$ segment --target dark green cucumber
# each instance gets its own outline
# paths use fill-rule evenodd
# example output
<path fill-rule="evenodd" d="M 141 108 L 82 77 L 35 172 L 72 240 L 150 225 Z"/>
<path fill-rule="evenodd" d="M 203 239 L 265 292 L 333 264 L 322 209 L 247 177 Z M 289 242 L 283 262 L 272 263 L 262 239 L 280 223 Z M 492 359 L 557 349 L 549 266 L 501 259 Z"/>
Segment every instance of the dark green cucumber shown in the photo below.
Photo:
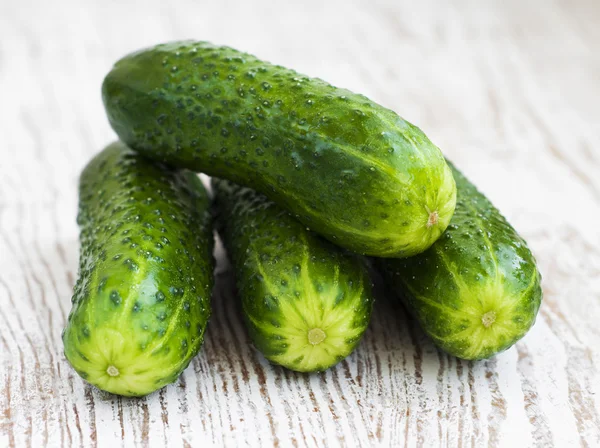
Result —
<path fill-rule="evenodd" d="M 541 279 L 535 260 L 526 243 L 491 203 L 451 164 L 458 191 L 456 210 L 448 229 L 432 247 L 420 255 L 404 260 L 377 260 L 384 278 L 389 287 L 399 295 L 410 312 L 417 318 L 423 329 L 440 348 L 457 357 L 471 360 L 487 358 L 510 347 L 525 335 L 534 322 L 542 300 Z"/>
<path fill-rule="evenodd" d="M 238 290 L 242 300 L 243 313 L 253 343 L 269 360 L 293 370 L 307 372 L 327 369 L 344 358 L 354 350 L 369 323 L 373 303 L 370 280 L 364 259 L 335 246 L 308 230 L 284 210 L 255 191 L 226 181 L 213 178 L 214 204 L 217 228 L 226 248 L 235 271 Z"/>
<path fill-rule="evenodd" d="M 139 396 L 148 394 L 175 380 L 199 351 L 210 312 L 210 296 L 213 284 L 213 243 L 208 196 L 196 174 L 159 165 L 142 158 L 121 143 L 114 143 L 95 157 L 84 170 L 80 179 L 80 198 L 78 222 L 81 228 L 81 243 L 79 277 L 74 288 L 73 305 L 63 337 L 66 358 L 82 377 L 102 390 L 125 396 Z"/>
<path fill-rule="evenodd" d="M 122 140 L 141 153 L 160 161 L 227 179 L 259 191 L 289 211 L 304 224 L 333 242 L 356 252 L 382 257 L 404 257 L 423 252 L 440 236 L 450 221 L 456 200 L 455 183 L 439 149 L 416 127 L 389 110 L 362 96 L 231 49 L 202 42 L 176 42 L 161 45 L 129 55 L 118 61 L 104 80 L 102 92 L 105 106 L 111 125 Z"/>

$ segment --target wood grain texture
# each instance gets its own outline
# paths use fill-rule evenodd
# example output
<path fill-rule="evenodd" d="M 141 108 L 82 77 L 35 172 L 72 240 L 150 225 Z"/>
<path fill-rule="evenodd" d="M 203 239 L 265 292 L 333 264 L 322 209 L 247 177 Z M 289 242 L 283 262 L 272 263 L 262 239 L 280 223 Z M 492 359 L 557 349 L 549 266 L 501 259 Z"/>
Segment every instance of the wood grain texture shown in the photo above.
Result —
<path fill-rule="evenodd" d="M 408 2 L 387 1 L 219 2 L 98 1 L 0 2 L 0 360 L 0 446 L 284 446 L 600 446 L 600 52 L 600 3 L 595 0 L 426 1 Z M 113 137 L 100 102 L 100 82 L 114 60 L 127 52 L 162 41 L 191 37 L 226 44 L 366 94 L 418 125 L 485 192 L 529 242 L 543 273 L 544 301 L 536 325 L 522 342 L 494 359 L 473 364 L 440 353 L 381 287 L 370 329 L 356 352 L 331 371 L 313 375 L 297 374 L 270 365 L 251 346 L 243 326 L 229 268 L 220 249 L 212 317 L 202 351 L 176 383 L 144 399 L 114 398 L 87 385 L 71 370 L 62 353 L 61 331 L 68 313 L 78 257 L 77 178 L 84 164 Z"/>

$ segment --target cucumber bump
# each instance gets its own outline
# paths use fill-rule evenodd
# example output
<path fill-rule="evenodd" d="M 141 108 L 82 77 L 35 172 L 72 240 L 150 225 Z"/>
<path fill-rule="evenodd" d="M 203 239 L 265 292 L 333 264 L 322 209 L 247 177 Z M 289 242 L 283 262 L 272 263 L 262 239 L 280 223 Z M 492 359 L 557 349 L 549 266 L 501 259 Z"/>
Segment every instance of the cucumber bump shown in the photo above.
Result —
<path fill-rule="evenodd" d="M 381 257 L 407 257 L 424 251 L 441 235 L 451 218 L 456 200 L 455 184 L 451 172 L 440 151 L 419 128 L 365 97 L 258 59 L 248 54 L 203 42 L 172 42 L 134 53 L 119 60 L 105 78 L 102 89 L 104 104 L 112 127 L 123 141 L 147 156 L 172 165 L 199 171 L 253 188 L 288 210 L 308 227 L 336 244 L 356 252 Z"/>
<path fill-rule="evenodd" d="M 253 343 L 270 361 L 293 370 L 305 372 L 325 370 L 346 357 L 356 347 L 369 323 L 373 301 L 369 276 L 364 259 L 335 246 L 307 230 L 302 224 L 264 196 L 252 190 L 227 181 L 213 178 L 214 204 L 217 227 L 234 267 L 245 320 Z"/>
<path fill-rule="evenodd" d="M 78 222 L 81 228 L 81 243 L 79 276 L 74 289 L 73 304 L 63 336 L 65 356 L 79 375 L 102 390 L 125 396 L 139 396 L 148 394 L 175 380 L 199 351 L 210 312 L 210 298 L 213 282 L 213 244 L 208 195 L 195 173 L 158 165 L 141 157 L 121 143 L 114 143 L 96 156 L 83 171 L 80 180 L 80 204 Z"/>

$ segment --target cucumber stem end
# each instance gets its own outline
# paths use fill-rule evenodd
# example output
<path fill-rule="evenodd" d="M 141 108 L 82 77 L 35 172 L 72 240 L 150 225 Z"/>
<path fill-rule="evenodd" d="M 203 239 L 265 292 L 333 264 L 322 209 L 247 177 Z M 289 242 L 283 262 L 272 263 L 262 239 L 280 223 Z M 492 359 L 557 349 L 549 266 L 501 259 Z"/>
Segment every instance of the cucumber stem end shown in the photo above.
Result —
<path fill-rule="evenodd" d="M 319 344 L 326 339 L 326 334 L 322 329 L 318 328 L 314 328 L 308 331 L 308 338 L 309 342 L 313 345 L 315 345 Z"/>
<path fill-rule="evenodd" d="M 485 328 L 488 328 L 495 322 L 496 318 L 496 313 L 493 311 L 488 311 L 483 315 L 481 319 L 482 323 Z"/>
<path fill-rule="evenodd" d="M 429 213 L 429 216 L 427 224 L 427 228 L 430 228 L 438 223 L 439 219 L 439 216 L 438 211 L 434 211 Z"/>
<path fill-rule="evenodd" d="M 116 377 L 120 375 L 120 373 L 118 369 L 115 366 L 111 365 L 107 368 L 106 372 L 109 376 L 114 377 Z"/>

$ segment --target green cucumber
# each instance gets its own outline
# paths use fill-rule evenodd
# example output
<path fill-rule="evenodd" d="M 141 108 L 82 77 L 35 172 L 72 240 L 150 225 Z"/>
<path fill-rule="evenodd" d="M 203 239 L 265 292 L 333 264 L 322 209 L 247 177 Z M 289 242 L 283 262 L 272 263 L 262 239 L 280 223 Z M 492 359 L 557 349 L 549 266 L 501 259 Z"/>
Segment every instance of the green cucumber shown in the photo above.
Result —
<path fill-rule="evenodd" d="M 217 229 L 224 243 L 235 271 L 238 290 L 241 298 L 244 317 L 253 343 L 270 361 L 296 371 L 304 372 L 325 370 L 349 355 L 357 345 L 369 323 L 373 301 L 368 270 L 363 258 L 337 247 L 308 230 L 284 210 L 254 190 L 223 180 L 213 178 L 214 206 Z"/>
<path fill-rule="evenodd" d="M 526 243 L 493 205 L 450 163 L 456 183 L 458 195 L 455 213 L 444 235 L 427 251 L 410 259 L 377 261 L 387 285 L 398 294 L 408 309 L 416 318 L 424 330 L 441 349 L 457 357 L 470 360 L 487 358 L 510 347 L 525 335 L 535 321 L 542 300 L 541 276 L 536 266 L 536 262 Z"/>
<path fill-rule="evenodd" d="M 80 179 L 80 197 L 78 221 L 81 228 L 81 242 L 79 276 L 74 289 L 73 304 L 63 336 L 66 358 L 81 377 L 102 390 L 125 396 L 140 396 L 148 394 L 175 380 L 199 351 L 210 312 L 210 297 L 213 284 L 213 243 L 209 198 L 196 174 L 159 165 L 145 159 L 120 143 L 114 143 L 95 157 L 84 170 Z"/>
<path fill-rule="evenodd" d="M 102 89 L 104 103 L 111 125 L 122 140 L 144 155 L 172 165 L 199 171 L 253 188 L 288 210 L 305 225 L 336 244 L 360 253 L 381 257 L 404 257 L 423 252 L 441 235 L 451 219 L 456 199 L 455 185 L 451 172 L 438 148 L 416 127 L 389 110 L 360 95 L 334 87 L 319 79 L 306 77 L 294 71 L 262 61 L 248 54 L 203 42 L 186 41 L 165 44 L 131 54 L 118 61 L 105 78 Z"/>

